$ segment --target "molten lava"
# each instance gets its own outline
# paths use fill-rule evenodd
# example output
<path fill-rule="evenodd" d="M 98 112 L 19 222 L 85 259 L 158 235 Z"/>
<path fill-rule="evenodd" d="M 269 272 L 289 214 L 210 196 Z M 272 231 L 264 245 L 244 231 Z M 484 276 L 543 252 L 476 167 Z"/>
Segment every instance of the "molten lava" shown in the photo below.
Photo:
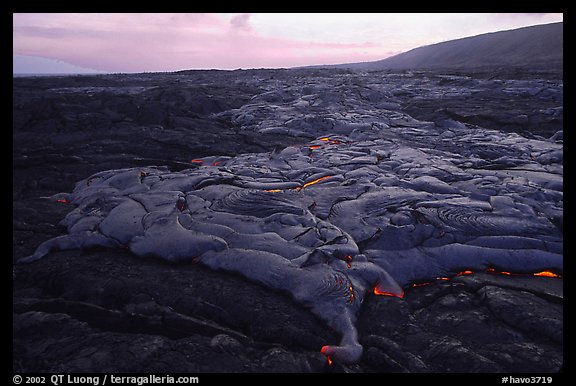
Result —
<path fill-rule="evenodd" d="M 323 138 L 319 138 L 319 140 L 330 143 L 331 144 L 340 144 L 344 143 L 342 141 L 330 139 L 329 137 L 321 137 Z"/>
<path fill-rule="evenodd" d="M 425 286 L 433 284 L 433 282 L 422 282 L 420 283 L 412 283 L 411 286 L 413 288 Z"/>
<path fill-rule="evenodd" d="M 493 267 L 489 267 L 486 271 L 486 272 L 494 274 L 500 274 L 510 276 L 538 276 L 543 277 L 558 278 L 562 278 L 562 275 L 557 274 L 548 270 L 543 271 L 534 273 L 514 273 L 503 271 L 498 271 L 494 268 Z"/>
<path fill-rule="evenodd" d="M 176 206 L 180 212 L 184 211 L 187 207 L 186 201 L 184 197 L 180 197 L 177 199 Z"/>
<path fill-rule="evenodd" d="M 562 276 L 550 271 L 545 271 L 528 274 L 524 273 L 514 273 L 506 271 L 498 271 L 493 267 L 488 267 L 486 270 L 487 273 L 499 275 L 512 276 L 538 276 L 558 278 L 562 278 Z M 456 273 L 453 277 L 437 277 L 435 281 L 442 280 L 449 280 L 455 277 L 469 275 L 471 275 L 475 272 L 468 270 Z M 429 281 L 425 282 L 414 283 L 410 284 L 410 288 L 423 287 L 434 283 L 434 281 Z M 383 294 L 375 288 L 373 292 L 377 295 L 381 295 L 396 296 L 385 292 L 385 290 Z"/>
<path fill-rule="evenodd" d="M 554 278 L 562 278 L 562 275 L 560 275 L 548 270 L 543 271 L 534 273 L 522 274 L 524 273 L 513 273 L 506 271 L 498 271 L 493 267 L 489 267 L 484 271 L 491 274 L 495 274 L 509 276 L 536 276 Z M 448 281 L 453 278 L 461 276 L 470 275 L 474 273 L 473 271 L 469 270 L 465 270 L 455 274 L 454 276 L 450 277 L 438 277 L 432 281 L 410 283 L 409 288 L 414 288 L 421 287 L 433 284 L 437 281 Z M 393 296 L 401 298 L 405 297 L 404 296 L 404 292 L 397 294 L 382 290 L 377 285 L 374 289 L 374 294 L 378 295 L 387 296 Z"/>
<path fill-rule="evenodd" d="M 373 291 L 375 295 L 384 296 L 389 296 L 394 297 L 403 298 L 405 294 L 403 290 L 399 293 L 394 293 L 383 290 L 377 286 L 376 286 Z"/>
<path fill-rule="evenodd" d="M 69 201 L 65 199 L 57 199 L 56 202 L 61 203 L 65 203 L 65 204 L 69 203 Z"/>
<path fill-rule="evenodd" d="M 304 184 L 302 187 L 296 189 L 298 190 L 298 191 L 307 187 L 315 184 L 325 179 L 332 177 L 333 176 L 325 176 L 317 179 Z"/>
<path fill-rule="evenodd" d="M 329 346 L 322 346 L 320 352 L 327 357 L 328 365 L 332 367 L 333 361 L 327 352 L 329 350 Z"/>
<path fill-rule="evenodd" d="M 350 268 L 351 268 L 352 259 L 353 259 L 351 255 L 347 255 L 345 258 L 347 263 L 347 267 Z"/>
<path fill-rule="evenodd" d="M 348 301 L 350 303 L 352 303 L 354 301 L 355 297 L 354 291 L 352 285 L 349 285 L 348 289 L 350 294 Z"/>
<path fill-rule="evenodd" d="M 560 278 L 563 276 L 554 273 L 550 271 L 541 271 L 543 272 L 534 273 L 533 276 L 538 276 L 556 278 Z"/>
<path fill-rule="evenodd" d="M 315 184 L 323 180 L 334 176 L 329 175 L 331 176 L 324 176 L 304 184 L 304 185 L 296 187 L 297 188 L 279 189 L 267 189 L 263 191 L 267 192 L 271 192 L 275 193 L 280 192 L 284 190 L 295 190 L 298 192 L 307 187 Z M 315 202 L 314 205 L 315 207 Z"/>

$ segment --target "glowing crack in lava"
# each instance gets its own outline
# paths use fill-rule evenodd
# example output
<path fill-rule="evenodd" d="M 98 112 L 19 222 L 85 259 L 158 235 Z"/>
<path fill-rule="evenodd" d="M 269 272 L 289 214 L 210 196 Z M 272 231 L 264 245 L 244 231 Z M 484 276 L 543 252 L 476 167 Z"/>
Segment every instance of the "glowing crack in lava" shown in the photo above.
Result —
<path fill-rule="evenodd" d="M 482 159 L 458 157 L 453 153 L 441 154 L 441 140 L 430 134 L 415 147 L 415 130 L 405 144 L 402 138 L 406 129 L 390 128 L 388 133 L 356 129 L 347 137 L 339 135 L 321 137 L 308 146 L 291 146 L 275 153 L 251 153 L 228 157 L 209 157 L 191 160 L 192 168 L 174 172 L 165 167 L 132 168 L 103 171 L 77 183 L 72 193 L 60 193 L 51 199 L 69 203 L 72 209 L 61 223 L 68 228 L 68 234 L 43 242 L 31 256 L 20 259 L 21 263 L 30 263 L 56 250 L 102 247 L 127 249 L 136 256 L 153 256 L 169 261 L 187 261 L 242 275 L 247 279 L 290 295 L 294 300 L 304 305 L 341 336 L 340 343 L 322 346 L 321 351 L 332 362 L 357 363 L 363 352 L 355 325 L 358 313 L 366 296 L 381 295 L 380 301 L 394 301 L 405 298 L 405 292 L 414 286 L 498 267 L 497 274 L 534 272 L 533 276 L 560 277 L 563 271 L 562 234 L 549 218 L 559 216 L 562 200 L 556 177 L 541 171 L 532 175 L 523 170 L 482 169 Z M 507 143 L 507 152 L 525 152 L 525 139 L 501 133 L 491 133 L 490 142 Z M 457 147 L 469 146 L 469 132 L 453 134 L 449 141 Z M 556 150 L 556 144 L 530 139 L 533 152 Z M 310 147 L 318 143 L 330 144 L 313 149 L 317 156 L 310 158 Z"/>
<path fill-rule="evenodd" d="M 492 274 L 508 276 L 534 276 L 541 277 L 558 278 L 562 278 L 562 275 L 557 274 L 547 270 L 533 273 L 513 273 L 505 271 L 497 271 L 494 267 L 490 267 L 483 271 Z M 451 277 L 437 277 L 434 281 L 418 282 L 409 284 L 411 288 L 421 287 L 433 284 L 436 281 L 448 281 L 455 277 L 463 276 L 468 275 L 472 275 L 474 272 L 470 270 L 467 270 L 460 272 Z M 373 292 L 378 295 L 381 295 L 381 293 L 377 292 L 377 288 Z M 395 296 L 397 295 L 390 295 L 385 293 L 382 295 Z"/>
<path fill-rule="evenodd" d="M 347 255 L 346 257 L 345 255 L 345 259 L 347 263 L 347 267 L 349 268 L 353 267 L 352 266 L 353 257 L 351 255 Z"/>
<path fill-rule="evenodd" d="M 351 143 L 351 141 L 344 141 L 333 139 L 332 139 L 329 137 L 322 137 L 318 139 L 321 141 L 326 142 L 330 144 L 334 144 L 335 145 L 345 143 Z"/>
<path fill-rule="evenodd" d="M 333 177 L 334 176 L 324 176 L 303 184 L 303 185 L 295 187 L 296 188 L 289 188 L 286 190 L 295 190 L 299 192 L 303 189 L 307 188 L 307 187 L 318 183 L 326 179 Z M 266 189 L 265 192 L 269 192 L 274 193 L 281 192 L 284 190 L 282 189 Z"/>
<path fill-rule="evenodd" d="M 325 177 L 321 177 L 309 182 L 304 184 L 300 189 L 297 188 L 297 190 L 299 190 L 303 189 L 307 187 L 318 183 L 328 178 L 333 177 L 331 176 L 323 176 Z"/>
<path fill-rule="evenodd" d="M 404 298 L 405 294 L 406 293 L 402 290 L 393 292 L 388 291 L 384 289 L 378 285 L 376 285 L 373 290 L 373 294 L 380 296 L 389 296 L 393 297 Z"/>

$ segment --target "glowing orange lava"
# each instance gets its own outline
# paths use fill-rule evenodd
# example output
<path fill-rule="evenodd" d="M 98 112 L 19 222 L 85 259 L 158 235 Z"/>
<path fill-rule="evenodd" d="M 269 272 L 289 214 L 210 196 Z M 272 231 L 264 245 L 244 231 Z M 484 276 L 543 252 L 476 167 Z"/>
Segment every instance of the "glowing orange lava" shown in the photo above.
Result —
<path fill-rule="evenodd" d="M 411 286 L 412 288 L 425 286 L 430 285 L 434 282 L 423 282 L 421 283 L 412 283 Z"/>
<path fill-rule="evenodd" d="M 350 268 L 351 268 L 352 259 L 353 259 L 351 255 L 347 255 L 345 258 L 347 262 L 347 267 Z"/>
<path fill-rule="evenodd" d="M 65 204 L 69 203 L 69 201 L 65 199 L 57 199 L 56 202 L 61 203 L 65 203 Z"/>
<path fill-rule="evenodd" d="M 323 180 L 334 176 L 325 176 L 317 179 L 304 184 L 304 185 L 296 187 L 297 188 L 279 189 L 267 189 L 263 191 L 268 192 L 274 192 L 274 193 L 283 191 L 284 190 L 295 190 L 298 192 L 307 187 L 315 184 Z M 316 205 L 314 202 L 314 206 Z"/>
<path fill-rule="evenodd" d="M 493 267 L 489 267 L 486 271 L 486 272 L 494 274 L 500 274 L 510 276 L 538 276 L 543 277 L 558 278 L 562 278 L 562 275 L 560 275 L 548 270 L 543 271 L 534 273 L 513 273 L 505 271 L 498 271 L 494 268 Z"/>
<path fill-rule="evenodd" d="M 333 361 L 327 352 L 329 347 L 329 346 L 324 345 L 326 346 L 322 346 L 320 352 L 327 357 L 327 361 L 329 366 L 332 366 L 333 362 Z"/>
<path fill-rule="evenodd" d="M 199 159 L 192 159 L 191 161 L 192 163 L 196 163 L 203 164 L 203 160 Z"/>
<path fill-rule="evenodd" d="M 375 295 L 384 296 L 389 296 L 394 297 L 403 298 L 405 294 L 403 290 L 399 293 L 394 293 L 382 290 L 376 286 L 373 291 Z"/>
<path fill-rule="evenodd" d="M 321 148 L 321 146 L 319 145 L 313 145 L 308 147 L 310 148 L 308 149 L 312 150 Z"/>
<path fill-rule="evenodd" d="M 350 303 L 352 303 L 354 301 L 355 297 L 355 294 L 352 285 L 349 285 L 348 289 L 350 294 L 348 301 Z"/>
<path fill-rule="evenodd" d="M 543 272 L 538 272 L 533 274 L 533 276 L 551 277 L 554 278 L 560 278 L 563 276 L 554 273 L 550 271 L 541 271 Z"/>
<path fill-rule="evenodd" d="M 333 176 L 325 176 L 317 179 L 304 184 L 300 189 L 303 189 L 307 187 L 315 184 L 325 179 L 332 177 Z M 297 190 L 299 190 L 298 188 Z"/>
<path fill-rule="evenodd" d="M 560 275 L 548 270 L 543 271 L 534 273 L 514 273 L 506 271 L 498 271 L 493 267 L 489 267 L 484 271 L 491 274 L 495 274 L 509 276 L 536 276 L 554 278 L 562 278 L 562 275 Z M 459 276 L 470 275 L 474 273 L 473 271 L 469 270 L 465 270 L 458 273 L 451 277 L 438 277 L 434 280 L 439 281 L 448 281 L 454 278 Z M 374 294 L 378 295 L 404 297 L 404 291 L 400 295 L 381 290 L 377 286 L 374 289 Z M 430 281 L 428 282 L 420 282 L 412 283 L 408 286 L 411 288 L 415 288 L 430 285 L 435 283 L 435 281 Z"/>
<path fill-rule="evenodd" d="M 323 137 L 318 139 L 321 141 L 328 142 L 331 144 L 340 144 L 344 143 L 342 141 L 330 139 L 329 137 Z M 351 142 L 345 142 L 348 143 L 353 143 Z"/>

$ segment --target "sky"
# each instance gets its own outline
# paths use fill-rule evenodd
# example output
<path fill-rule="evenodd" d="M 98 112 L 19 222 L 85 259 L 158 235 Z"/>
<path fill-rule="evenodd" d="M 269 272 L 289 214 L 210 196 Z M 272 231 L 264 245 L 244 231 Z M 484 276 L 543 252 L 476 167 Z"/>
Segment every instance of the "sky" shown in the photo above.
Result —
<path fill-rule="evenodd" d="M 361 62 L 379 60 L 421 46 L 464 37 L 533 25 L 563 21 L 563 13 L 410 13 L 406 14 L 390 13 L 311 13 L 265 13 L 219 14 L 199 13 L 177 14 L 166 13 L 134 14 L 13 13 L 13 73 L 74 73 L 103 72 L 110 73 L 159 72 L 192 69 L 285 68 L 309 65 Z"/>

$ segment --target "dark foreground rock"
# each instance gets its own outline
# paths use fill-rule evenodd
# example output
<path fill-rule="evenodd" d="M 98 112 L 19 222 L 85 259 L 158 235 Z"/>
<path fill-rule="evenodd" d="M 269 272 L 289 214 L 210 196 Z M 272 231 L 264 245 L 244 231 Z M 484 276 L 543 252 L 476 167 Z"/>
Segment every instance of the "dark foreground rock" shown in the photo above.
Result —
<path fill-rule="evenodd" d="M 345 368 L 328 365 L 319 348 L 336 340 L 337 336 L 317 318 L 283 294 L 276 293 L 236 276 L 212 271 L 198 265 L 170 265 L 152 259 L 143 261 L 121 252 L 95 250 L 86 252 L 58 252 L 32 266 L 15 266 L 13 371 L 86 372 L 322 372 L 343 371 L 366 372 L 557 372 L 563 364 L 562 347 L 563 301 L 561 280 L 535 277 L 503 277 L 487 274 L 477 274 L 409 290 L 405 299 L 370 296 L 366 298 L 358 323 L 360 338 L 365 350 L 361 363 Z"/>
<path fill-rule="evenodd" d="M 94 249 L 53 253 L 30 265 L 15 265 L 13 277 L 13 371 L 88 372 L 557 372 L 563 365 L 563 279 L 478 272 L 407 289 L 404 299 L 366 295 L 357 320 L 359 339 L 365 350 L 360 362 L 354 365 L 328 364 L 320 348 L 340 338 L 326 324 L 288 296 L 229 273 L 213 271 L 194 262 L 168 264 L 153 258 L 142 259 L 120 250 Z M 191 160 L 208 156 L 232 156 L 242 153 L 269 151 L 303 143 L 330 130 L 364 129 L 368 121 L 398 127 L 414 123 L 409 116 L 388 113 L 385 124 L 379 109 L 400 111 L 406 101 L 391 91 L 418 85 L 418 93 L 427 99 L 433 91 L 446 94 L 446 84 L 455 92 L 465 93 L 467 85 L 460 79 L 423 76 L 357 76 L 335 71 L 248 71 L 63 78 L 15 79 L 14 87 L 13 260 L 32 254 L 41 242 L 67 232 L 57 223 L 72 209 L 70 205 L 41 197 L 71 191 L 75 183 L 97 171 L 156 164 L 179 170 L 190 168 Z M 484 146 L 476 153 L 493 168 L 506 168 L 513 157 L 499 158 L 494 147 Z M 547 152 L 539 162 L 555 174 L 562 162 L 561 153 Z M 479 124 L 452 117 L 453 125 Z M 521 103 L 510 110 L 516 115 L 527 104 Z M 561 130 L 561 119 L 547 134 Z M 562 215 L 558 215 L 555 226 L 562 230 Z M 349 114 L 346 118 L 339 112 L 343 105 Z M 545 83 L 553 96 L 558 89 Z M 530 106 L 525 113 L 538 115 Z M 562 106 L 561 98 L 550 103 Z M 437 97 L 438 109 L 445 101 Z"/>

